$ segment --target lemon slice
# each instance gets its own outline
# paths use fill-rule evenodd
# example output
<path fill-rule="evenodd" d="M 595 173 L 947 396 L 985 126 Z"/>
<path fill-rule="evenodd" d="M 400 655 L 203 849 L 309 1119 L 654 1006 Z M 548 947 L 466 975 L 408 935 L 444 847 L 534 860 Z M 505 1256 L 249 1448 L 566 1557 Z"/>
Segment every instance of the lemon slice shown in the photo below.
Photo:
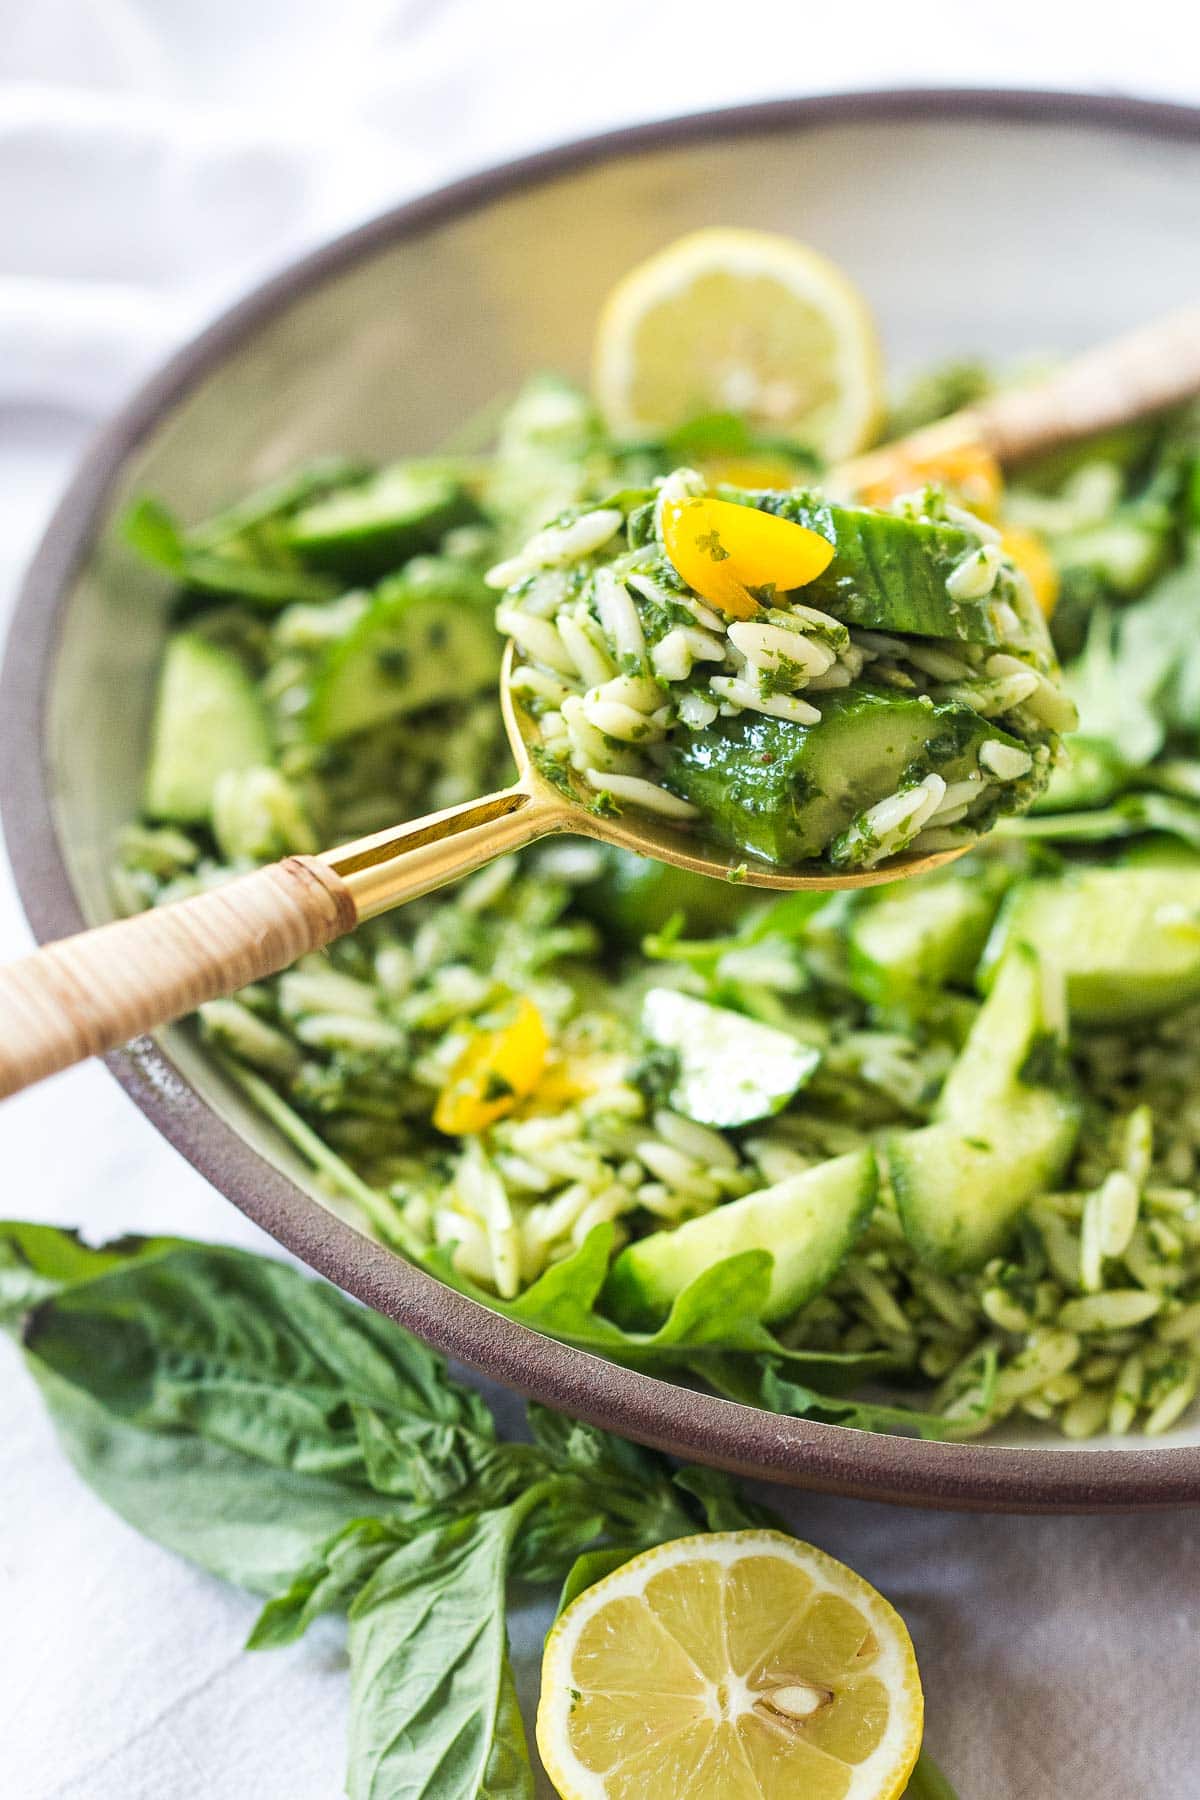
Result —
<path fill-rule="evenodd" d="M 683 237 L 631 271 L 612 292 L 601 316 L 595 351 L 594 382 L 597 401 L 615 434 L 633 437 L 666 433 L 712 413 L 738 413 L 763 435 L 791 439 L 831 461 L 851 455 L 872 440 L 882 411 L 882 363 L 875 327 L 860 293 L 836 266 L 811 248 L 785 237 L 747 230 L 708 229 Z"/>
<path fill-rule="evenodd" d="M 546 1641 L 536 1739 L 546 1770 L 564 1800 L 797 1800 L 891 1800 L 902 1793 L 921 1746 L 923 1697 L 911 1641 L 902 1620 L 880 1595 L 850 1569 L 809 1545 L 767 1529 L 678 1539 L 638 1556 L 584 1592 L 560 1617 Z"/>

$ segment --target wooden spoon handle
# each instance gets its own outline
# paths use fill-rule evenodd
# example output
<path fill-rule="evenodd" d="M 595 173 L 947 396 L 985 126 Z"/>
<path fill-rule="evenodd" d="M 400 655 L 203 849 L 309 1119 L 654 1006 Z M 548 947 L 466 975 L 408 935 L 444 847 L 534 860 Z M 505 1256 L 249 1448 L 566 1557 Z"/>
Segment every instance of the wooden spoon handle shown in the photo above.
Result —
<path fill-rule="evenodd" d="M 982 446 L 1004 466 L 1180 404 L 1200 394 L 1200 307 L 1192 307 L 1085 353 L 1038 379 L 1006 390 L 916 432 L 840 465 L 826 482 L 834 493 L 854 495 L 887 485 L 900 473 L 917 485 L 914 468 L 969 445 Z"/>
<path fill-rule="evenodd" d="M 314 858 L 294 856 L 194 897 L 55 942 L 0 970 L 0 1099 L 91 1055 L 102 1054 L 217 997 L 276 972 L 353 928 L 358 913 L 349 888 L 329 867 Z"/>
<path fill-rule="evenodd" d="M 1075 441 L 1177 405 L 1200 392 L 1200 307 L 1190 307 L 1073 359 L 1043 379 L 1000 392 L 972 409 L 983 441 L 1002 464 L 1016 462 L 1066 442 Z"/>

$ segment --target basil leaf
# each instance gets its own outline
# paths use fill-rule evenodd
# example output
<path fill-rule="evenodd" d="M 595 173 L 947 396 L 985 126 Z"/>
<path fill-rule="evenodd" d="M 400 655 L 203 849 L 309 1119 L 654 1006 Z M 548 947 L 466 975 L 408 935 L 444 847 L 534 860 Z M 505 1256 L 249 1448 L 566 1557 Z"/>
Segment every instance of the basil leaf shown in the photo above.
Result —
<path fill-rule="evenodd" d="M 560 1593 L 556 1614 L 556 1618 L 585 1590 L 607 1575 L 621 1567 L 640 1551 L 636 1546 L 617 1546 L 587 1551 L 578 1556 L 568 1572 Z"/>
<path fill-rule="evenodd" d="M 504 1612 L 508 1562 L 515 1535 L 543 1493 L 536 1487 L 512 1506 L 461 1518 L 392 1552 L 359 1594 L 350 1611 L 351 1716 L 348 1791 L 351 1800 L 380 1800 L 403 1794 L 406 1800 L 477 1800 L 488 1779 L 497 1795 L 533 1795 L 527 1753 L 514 1737 L 515 1703 L 508 1664 Z M 498 1734 L 505 1753 L 495 1750 Z"/>
<path fill-rule="evenodd" d="M 378 1417 L 409 1453 L 409 1497 L 434 1502 L 469 1481 L 478 1462 L 495 1454 L 492 1418 L 479 1394 L 447 1382 L 443 1361 L 385 1319 L 284 1265 L 233 1250 L 192 1245 L 119 1268 L 44 1302 L 29 1319 L 25 1342 L 38 1359 L 127 1421 L 151 1430 L 190 1430 L 263 1463 L 367 1487 L 371 1468 L 362 1440 Z M 389 1493 L 403 1489 L 394 1470 Z"/>
<path fill-rule="evenodd" d="M 329 1539 L 371 1503 L 371 1494 L 321 1478 L 274 1468 L 193 1435 L 145 1431 L 113 1414 L 94 1398 L 32 1358 L 28 1361 L 64 1450 L 80 1476 L 109 1507 L 143 1535 L 226 1580 L 263 1595 L 276 1593 Z"/>
<path fill-rule="evenodd" d="M 52 1226 L 16 1221 L 0 1221 L 0 1329 L 18 1331 L 26 1314 L 40 1302 L 70 1286 L 123 1266 L 137 1258 L 158 1256 L 180 1244 L 180 1239 L 127 1237 L 99 1247 L 87 1246 L 75 1232 Z"/>
<path fill-rule="evenodd" d="M 922 1750 L 905 1789 L 902 1800 L 958 1800 L 957 1794 L 928 1753 Z"/>
<path fill-rule="evenodd" d="M 732 1477 L 723 1471 L 700 1466 L 686 1466 L 675 1471 L 673 1479 L 676 1486 L 698 1502 L 702 1510 L 704 1529 L 711 1531 L 730 1531 L 763 1527 L 788 1531 L 787 1523 L 772 1510 L 742 1498 Z"/>
<path fill-rule="evenodd" d="M 544 1471 L 542 1461 L 528 1445 L 491 1442 L 486 1434 L 453 1426 L 432 1434 L 423 1422 L 354 1405 L 353 1409 L 368 1482 L 380 1494 L 417 1498 L 426 1504 L 450 1500 L 476 1508 L 506 1504 Z"/>
<path fill-rule="evenodd" d="M 534 1782 L 524 1724 L 520 1710 L 513 1671 L 506 1655 L 502 1668 L 499 1698 L 493 1730 L 492 1747 L 478 1800 L 533 1800 Z"/>
<path fill-rule="evenodd" d="M 316 1617 L 331 1611 L 347 1611 L 354 1598 L 385 1559 L 401 1544 L 412 1540 L 425 1526 L 424 1516 L 408 1523 L 394 1516 L 356 1518 L 337 1531 L 297 1573 L 286 1590 L 268 1601 L 253 1626 L 245 1647 L 250 1650 L 281 1647 L 299 1639 Z"/>
<path fill-rule="evenodd" d="M 612 1436 L 592 1426 L 530 1403 L 527 1414 L 537 1443 L 547 1451 L 558 1471 L 575 1477 L 593 1509 L 602 1506 L 607 1533 L 620 1542 L 644 1548 L 670 1538 L 691 1533 L 697 1528 L 695 1518 L 675 1485 L 664 1462 L 652 1452 Z"/>

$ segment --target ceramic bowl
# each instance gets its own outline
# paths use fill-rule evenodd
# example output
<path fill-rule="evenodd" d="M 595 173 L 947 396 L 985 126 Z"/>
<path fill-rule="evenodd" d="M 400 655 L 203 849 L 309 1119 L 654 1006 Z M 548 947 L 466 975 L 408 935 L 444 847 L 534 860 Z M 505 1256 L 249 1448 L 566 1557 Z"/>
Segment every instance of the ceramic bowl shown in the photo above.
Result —
<path fill-rule="evenodd" d="M 865 289 L 880 319 L 893 372 L 959 351 L 997 356 L 1084 347 L 1200 293 L 1200 235 L 1188 228 L 1200 189 L 1200 113 L 1166 106 L 1058 95 L 924 92 L 784 102 L 653 125 L 565 147 L 473 178 L 389 213 L 297 263 L 223 316 L 152 379 L 99 440 L 54 517 L 29 575 L 10 640 L 0 707 L 5 820 L 21 893 L 36 933 L 50 939 L 112 915 L 105 877 L 114 831 L 135 811 L 154 673 L 164 634 L 166 591 L 121 545 L 114 525 L 132 495 L 149 490 L 192 517 L 319 451 L 382 457 L 430 449 L 496 395 L 542 366 L 583 374 L 597 308 L 614 276 L 680 232 L 717 222 L 795 233 L 835 257 Z M 231 1200 L 314 1268 L 452 1355 L 525 1394 L 689 1458 L 802 1486 L 918 1504 L 1036 1510 L 1163 1506 L 1200 1500 L 1200 1429 L 1181 1427 L 1167 1443 L 923 1442 L 778 1417 L 614 1366 L 505 1320 L 415 1269 L 340 1218 L 284 1143 L 227 1083 L 186 1026 L 137 1043 L 111 1060 L 114 1073 L 157 1127 Z"/>

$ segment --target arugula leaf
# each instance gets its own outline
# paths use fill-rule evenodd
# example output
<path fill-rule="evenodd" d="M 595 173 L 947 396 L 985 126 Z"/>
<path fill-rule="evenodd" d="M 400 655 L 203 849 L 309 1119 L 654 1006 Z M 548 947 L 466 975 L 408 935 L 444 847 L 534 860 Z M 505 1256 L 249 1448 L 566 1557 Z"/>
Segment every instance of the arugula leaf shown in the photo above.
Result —
<path fill-rule="evenodd" d="M 26 1325 L 26 1346 L 39 1360 L 130 1423 L 157 1430 L 186 1428 L 261 1462 L 369 1487 L 379 1422 L 408 1453 L 407 1486 L 394 1478 L 386 1491 L 431 1503 L 465 1485 L 495 1450 L 494 1424 L 479 1394 L 447 1383 L 441 1359 L 378 1315 L 357 1305 L 328 1284 L 314 1282 L 285 1266 L 230 1249 L 195 1246 L 128 1263 L 42 1303 Z"/>
<path fill-rule="evenodd" d="M 107 1506 L 146 1537 L 225 1580 L 264 1596 L 276 1593 L 328 1540 L 371 1505 L 370 1493 L 318 1477 L 275 1468 L 188 1433 L 145 1431 L 127 1422 L 95 1398 L 30 1357 L 28 1362 L 63 1448 L 79 1475 Z"/>
<path fill-rule="evenodd" d="M 121 533 L 131 548 L 145 561 L 162 570 L 186 587 L 218 596 L 229 595 L 273 609 L 294 602 L 318 603 L 337 597 L 338 584 L 321 575 L 303 570 L 294 557 L 286 557 L 263 541 L 251 548 L 226 527 L 226 520 L 236 518 L 234 512 L 192 532 L 185 531 L 168 508 L 153 497 L 143 497 L 134 502 L 121 520 Z"/>
<path fill-rule="evenodd" d="M 182 576 L 185 558 L 184 534 L 176 518 L 160 501 L 148 496 L 139 499 L 130 506 L 121 523 L 121 533 L 130 547 L 144 560 L 177 576 Z"/>
<path fill-rule="evenodd" d="M 770 1283 L 771 1253 L 760 1250 L 739 1251 L 707 1268 L 681 1291 L 662 1326 L 650 1334 L 624 1329 L 598 1309 L 615 1242 L 615 1224 L 606 1222 L 594 1226 L 577 1250 L 549 1268 L 515 1300 L 505 1301 L 478 1286 L 454 1267 L 450 1248 L 443 1248 L 425 1259 L 427 1267 L 448 1285 L 528 1327 L 635 1367 L 678 1370 L 703 1375 L 709 1364 L 733 1354 L 769 1355 L 839 1384 L 897 1365 L 891 1354 L 827 1352 L 786 1346 L 760 1321 Z"/>
<path fill-rule="evenodd" d="M 828 902 L 828 894 L 815 890 L 795 893 L 751 911 L 734 932 L 725 936 L 686 940 L 681 935 L 686 923 L 684 913 L 675 913 L 659 933 L 647 935 L 642 944 L 643 953 L 651 959 L 683 963 L 711 982 L 716 978 L 718 966 L 729 953 L 753 949 L 773 939 L 792 942 L 802 938 L 811 920 Z"/>
<path fill-rule="evenodd" d="M 975 1435 L 986 1421 L 986 1409 L 981 1407 L 979 1417 L 951 1419 L 917 1409 L 818 1391 L 798 1380 L 773 1358 L 762 1358 L 756 1364 L 727 1362 L 704 1370 L 709 1380 L 725 1397 L 774 1412 L 867 1431 L 902 1430 L 925 1439 L 950 1440 Z"/>
<path fill-rule="evenodd" d="M 1070 843 L 1102 842 L 1156 831 L 1172 835 L 1200 850 L 1200 806 L 1168 793 L 1141 792 L 1126 794 L 1111 806 L 1089 811 L 1011 817 L 998 822 L 995 831 L 999 836 Z"/>
<path fill-rule="evenodd" d="M 1118 629 L 1111 607 L 1099 605 L 1091 613 L 1083 654 L 1066 671 L 1064 685 L 1079 710 L 1078 732 L 1107 742 L 1129 767 L 1140 767 L 1151 761 L 1163 744 L 1166 727 L 1153 702 L 1173 658 L 1169 647 L 1146 645 L 1146 654 L 1130 662 L 1127 625 Z"/>
<path fill-rule="evenodd" d="M 519 1530 L 545 1494 L 538 1486 L 508 1507 L 465 1516 L 392 1552 L 360 1592 L 350 1610 L 351 1714 L 349 1800 L 380 1800 L 398 1793 L 419 1800 L 477 1800 L 481 1792 L 532 1797 L 532 1779 L 517 1710 L 508 1662 L 504 1610 L 509 1557 Z"/>

